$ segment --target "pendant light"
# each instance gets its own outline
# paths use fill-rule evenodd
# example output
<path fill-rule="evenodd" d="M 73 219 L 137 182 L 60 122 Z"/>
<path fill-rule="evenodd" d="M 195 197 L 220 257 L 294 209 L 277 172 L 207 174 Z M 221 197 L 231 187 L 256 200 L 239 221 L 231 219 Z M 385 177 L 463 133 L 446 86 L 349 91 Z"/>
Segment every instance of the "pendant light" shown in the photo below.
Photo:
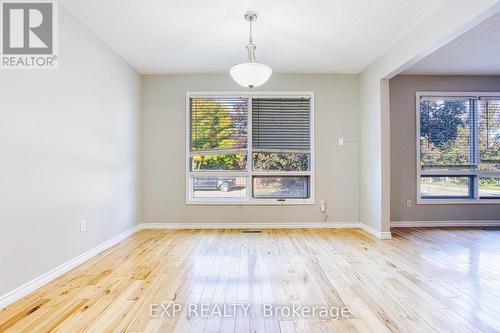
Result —
<path fill-rule="evenodd" d="M 230 70 L 230 75 L 238 84 L 244 87 L 252 88 L 257 87 L 265 83 L 270 77 L 272 73 L 272 69 L 268 66 L 257 62 L 255 56 L 255 51 L 256 47 L 253 42 L 252 29 L 252 22 L 256 21 L 257 17 L 257 12 L 247 12 L 244 17 L 250 23 L 250 33 L 249 42 L 246 46 L 247 52 L 247 62 L 235 65 Z"/>

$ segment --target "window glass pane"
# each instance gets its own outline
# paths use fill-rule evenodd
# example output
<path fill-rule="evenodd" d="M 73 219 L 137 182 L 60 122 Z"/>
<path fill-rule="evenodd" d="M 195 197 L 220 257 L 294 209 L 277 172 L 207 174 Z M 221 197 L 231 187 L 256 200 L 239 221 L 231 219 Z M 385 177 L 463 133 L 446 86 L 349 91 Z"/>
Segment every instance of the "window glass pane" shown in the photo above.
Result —
<path fill-rule="evenodd" d="M 289 171 L 309 171 L 309 153 L 291 153 L 289 152 L 285 153 L 259 152 L 253 154 L 253 167 L 255 171 L 266 171 L 270 170 Z"/>
<path fill-rule="evenodd" d="M 257 176 L 253 178 L 253 198 L 309 198 L 309 177 L 305 176 L 281 176 L 277 177 L 267 176 Z"/>
<path fill-rule="evenodd" d="M 486 178 L 481 178 L 479 181 L 479 197 L 482 198 L 500 198 L 500 177 L 484 177 Z"/>
<path fill-rule="evenodd" d="M 479 143 L 480 165 L 480 170 L 500 171 L 500 100 L 487 100 L 481 100 L 479 112 Z"/>
<path fill-rule="evenodd" d="M 191 157 L 191 171 L 202 171 L 206 170 L 217 171 L 230 170 L 237 171 L 246 170 L 247 164 L 247 155 L 243 153 L 235 153 L 237 154 L 214 155 L 195 155 Z"/>
<path fill-rule="evenodd" d="M 222 149 L 234 149 L 247 147 L 247 123 L 248 111 L 246 98 L 230 97 L 226 98 L 190 98 L 191 108 L 191 131 L 190 135 L 191 151 Z"/>
<path fill-rule="evenodd" d="M 193 198 L 246 198 L 246 177 L 206 177 L 192 177 L 192 188 Z"/>
<path fill-rule="evenodd" d="M 422 169 L 470 169 L 474 162 L 474 150 L 471 144 L 471 140 L 473 136 L 471 130 L 471 124 L 473 124 L 473 109 L 474 101 L 469 99 L 437 98 L 422 98 L 420 104 L 420 160 Z"/>
<path fill-rule="evenodd" d="M 472 177 L 464 176 L 422 176 L 420 186 L 421 198 L 472 198 L 471 183 L 472 185 Z"/>

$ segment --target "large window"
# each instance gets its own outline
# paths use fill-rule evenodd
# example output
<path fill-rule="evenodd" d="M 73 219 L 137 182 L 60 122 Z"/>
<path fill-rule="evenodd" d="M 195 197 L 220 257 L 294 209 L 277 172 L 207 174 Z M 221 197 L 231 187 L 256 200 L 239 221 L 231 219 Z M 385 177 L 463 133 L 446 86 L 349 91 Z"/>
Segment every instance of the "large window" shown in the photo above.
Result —
<path fill-rule="evenodd" d="M 312 152 L 313 124 L 312 118 L 313 108 L 313 93 L 262 93 L 246 95 L 215 93 L 187 93 L 187 203 L 242 204 L 302 204 L 313 203 L 313 156 Z"/>
<path fill-rule="evenodd" d="M 500 94 L 487 93 L 483 94 L 475 93 L 417 93 L 417 198 L 419 203 L 498 203 L 500 199 Z"/>

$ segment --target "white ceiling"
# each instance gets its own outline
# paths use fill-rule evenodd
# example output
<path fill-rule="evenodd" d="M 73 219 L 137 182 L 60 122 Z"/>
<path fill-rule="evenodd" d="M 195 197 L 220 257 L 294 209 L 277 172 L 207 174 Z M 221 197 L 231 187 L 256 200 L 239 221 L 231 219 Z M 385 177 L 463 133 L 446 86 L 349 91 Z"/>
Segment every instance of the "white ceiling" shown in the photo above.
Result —
<path fill-rule="evenodd" d="M 68 9 L 141 73 L 188 73 L 225 72 L 235 63 L 243 62 L 246 56 L 244 47 L 248 37 L 248 26 L 242 15 L 248 10 L 257 10 L 259 17 L 254 29 L 254 36 L 257 47 L 257 60 L 269 65 L 277 72 L 293 72 L 356 73 L 361 71 L 419 23 L 422 19 L 442 4 L 443 0 L 238 0 L 60 0 Z"/>
<path fill-rule="evenodd" d="M 402 74 L 441 75 L 500 75 L 500 14 L 496 14 L 482 23 L 442 47 L 402 73 Z"/>

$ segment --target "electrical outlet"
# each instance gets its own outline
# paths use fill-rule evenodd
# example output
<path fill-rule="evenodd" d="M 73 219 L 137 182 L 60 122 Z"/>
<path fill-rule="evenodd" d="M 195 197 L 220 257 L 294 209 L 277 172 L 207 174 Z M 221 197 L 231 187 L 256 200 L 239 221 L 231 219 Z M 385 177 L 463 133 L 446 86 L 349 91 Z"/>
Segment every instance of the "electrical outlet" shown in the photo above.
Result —
<path fill-rule="evenodd" d="M 412 201 L 411 200 L 407 200 L 406 202 L 406 206 L 407 208 L 411 208 L 412 206 Z"/>
<path fill-rule="evenodd" d="M 344 139 L 343 137 L 339 137 L 338 140 L 338 145 L 340 146 L 344 146 Z"/>
<path fill-rule="evenodd" d="M 80 232 L 85 232 L 86 230 L 86 220 L 82 219 L 80 222 Z"/>

